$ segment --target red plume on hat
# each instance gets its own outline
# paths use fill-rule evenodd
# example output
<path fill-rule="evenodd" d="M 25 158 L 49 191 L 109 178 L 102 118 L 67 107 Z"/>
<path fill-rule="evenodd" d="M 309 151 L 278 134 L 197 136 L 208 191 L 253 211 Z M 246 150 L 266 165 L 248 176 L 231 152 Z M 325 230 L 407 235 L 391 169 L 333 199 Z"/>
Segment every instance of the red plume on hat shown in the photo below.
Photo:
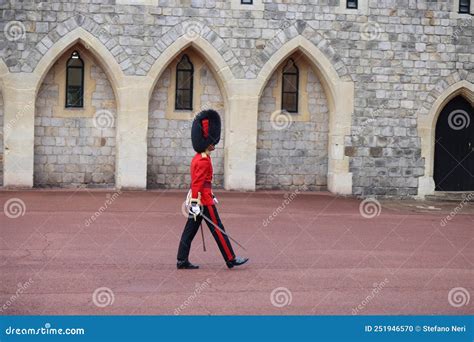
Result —
<path fill-rule="evenodd" d="M 194 119 L 191 131 L 191 136 L 193 147 L 196 152 L 201 153 L 205 151 L 210 145 L 216 145 L 220 142 L 221 126 L 221 120 L 219 114 L 215 110 L 209 109 L 200 112 Z"/>

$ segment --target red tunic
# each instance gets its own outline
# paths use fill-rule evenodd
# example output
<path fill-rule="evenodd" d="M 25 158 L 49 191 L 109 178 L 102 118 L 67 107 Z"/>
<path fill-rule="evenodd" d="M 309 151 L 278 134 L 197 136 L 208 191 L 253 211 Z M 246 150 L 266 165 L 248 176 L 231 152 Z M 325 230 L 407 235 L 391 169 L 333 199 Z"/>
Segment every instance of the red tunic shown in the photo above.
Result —
<path fill-rule="evenodd" d="M 213 170 L 212 166 L 211 157 L 204 153 L 197 153 L 192 160 L 191 165 L 191 182 L 192 198 L 197 200 L 199 192 L 201 195 L 201 201 L 202 205 L 213 205 L 212 189 L 211 184 L 212 184 Z"/>

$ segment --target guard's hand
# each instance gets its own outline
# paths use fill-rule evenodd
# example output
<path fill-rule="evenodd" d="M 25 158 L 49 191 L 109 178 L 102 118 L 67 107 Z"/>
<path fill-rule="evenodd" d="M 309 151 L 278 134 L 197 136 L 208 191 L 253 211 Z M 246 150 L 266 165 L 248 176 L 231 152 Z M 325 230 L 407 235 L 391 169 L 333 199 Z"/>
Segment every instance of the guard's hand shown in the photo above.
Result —
<path fill-rule="evenodd" d="M 190 213 L 195 216 L 196 216 L 200 215 L 201 211 L 200 206 L 196 204 L 192 204 L 190 208 Z"/>
<path fill-rule="evenodd" d="M 214 204 L 218 204 L 219 202 L 217 199 L 217 197 L 213 195 L 213 200 Z"/>

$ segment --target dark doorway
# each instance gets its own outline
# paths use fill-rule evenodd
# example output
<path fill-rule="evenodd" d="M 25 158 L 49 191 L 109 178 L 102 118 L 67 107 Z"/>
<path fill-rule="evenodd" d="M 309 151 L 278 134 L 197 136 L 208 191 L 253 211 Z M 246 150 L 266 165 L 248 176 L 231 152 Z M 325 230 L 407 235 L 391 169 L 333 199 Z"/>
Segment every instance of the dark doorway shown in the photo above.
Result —
<path fill-rule="evenodd" d="M 474 190 L 474 112 L 473 107 L 463 96 L 457 96 L 450 101 L 444 108 L 440 114 L 436 126 L 434 173 L 434 179 L 437 191 L 470 191 Z"/>

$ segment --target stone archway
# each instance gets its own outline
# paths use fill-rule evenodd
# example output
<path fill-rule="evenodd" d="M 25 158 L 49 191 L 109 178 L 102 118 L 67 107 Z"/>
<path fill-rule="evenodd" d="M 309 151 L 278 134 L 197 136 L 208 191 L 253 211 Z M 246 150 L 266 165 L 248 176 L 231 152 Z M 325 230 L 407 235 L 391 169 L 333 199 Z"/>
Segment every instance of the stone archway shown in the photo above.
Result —
<path fill-rule="evenodd" d="M 152 86 L 149 90 L 150 105 L 149 110 L 150 114 L 147 122 L 148 132 L 148 171 L 148 186 L 157 187 L 188 187 L 188 164 L 193 153 L 189 138 L 192 115 L 203 109 L 216 106 L 223 120 L 223 129 L 221 142 L 216 150 L 214 160 L 217 178 L 217 186 L 223 186 L 226 170 L 226 143 L 231 119 L 228 114 L 228 101 L 231 85 L 234 81 L 234 75 L 223 57 L 208 40 L 198 35 L 190 37 L 183 35 L 177 39 L 163 51 L 152 66 L 147 77 L 153 80 Z M 174 96 L 165 89 L 169 88 L 166 82 L 172 81 L 171 70 L 177 58 L 185 52 L 191 52 L 203 67 L 199 71 L 207 73 L 206 79 L 209 83 L 201 93 L 202 98 L 198 102 L 198 107 L 193 109 L 192 113 L 175 113 L 168 103 Z M 171 156 L 167 156 L 163 149 L 167 148 L 168 144 L 179 144 L 184 155 L 180 157 L 178 161 L 168 162 Z M 171 125 L 176 131 L 167 133 L 162 130 L 159 125 Z M 165 163 L 169 165 L 156 166 L 156 162 Z M 163 177 L 165 168 L 168 180 Z M 159 96 L 160 92 L 170 96 Z M 166 109 L 159 106 L 165 106 L 166 101 Z"/>
<path fill-rule="evenodd" d="M 36 76 L 37 80 L 34 84 L 35 92 L 37 93 L 42 82 L 47 73 L 56 61 L 72 46 L 80 42 L 97 60 L 107 75 L 111 82 L 116 98 L 118 98 L 117 89 L 124 83 L 123 79 L 124 75 L 118 63 L 110 51 L 93 35 L 81 27 L 78 27 L 65 35 L 59 40 L 44 54 L 35 67 L 33 74 Z"/>
<path fill-rule="evenodd" d="M 256 189 L 282 189 L 289 190 L 302 189 L 316 191 L 327 189 L 328 133 L 329 110 L 327 98 L 320 81 L 307 58 L 301 52 L 296 51 L 277 68 L 266 85 L 259 102 L 257 146 Z M 296 67 L 296 79 L 299 84 L 291 84 L 290 89 L 297 92 L 295 107 L 292 113 L 281 110 L 283 101 L 282 97 L 283 89 L 283 72 L 290 62 Z"/>
<path fill-rule="evenodd" d="M 83 28 L 79 27 L 61 37 L 40 59 L 32 73 L 9 73 L 3 78 L 5 105 L 5 121 L 15 123 L 8 126 L 5 132 L 5 147 L 9 149 L 4 161 L 4 182 L 6 186 L 33 187 L 34 159 L 34 134 L 35 100 L 41 85 L 51 67 L 63 54 L 69 48 L 79 42 L 95 57 L 104 70 L 111 83 L 115 98 L 119 101 L 118 90 L 124 82 L 123 74 L 116 60 L 107 48 L 94 36 Z M 23 99 L 31 99 L 31 101 L 26 101 Z"/>
<path fill-rule="evenodd" d="M 418 197 L 424 198 L 424 196 L 433 194 L 435 190 L 435 183 L 433 178 L 434 168 L 435 137 L 436 129 L 436 124 L 440 113 L 447 103 L 460 94 L 474 104 L 474 84 L 466 80 L 462 80 L 452 84 L 446 88 L 439 95 L 431 106 L 427 114 L 418 114 L 418 132 L 421 139 L 421 155 L 425 162 L 425 171 L 424 176 L 419 178 L 418 193 Z"/>
<path fill-rule="evenodd" d="M 116 129 L 117 106 L 115 94 L 108 77 L 90 49 L 78 42 L 63 52 L 51 67 L 44 77 L 35 101 L 34 183 L 35 187 L 113 187 L 115 183 Z M 83 65 L 83 94 L 81 107 L 75 108 L 66 108 L 66 66 L 70 60 L 73 52 Z"/>
<path fill-rule="evenodd" d="M 354 105 L 354 85 L 352 81 L 345 81 L 341 78 L 331 62 L 320 49 L 303 36 L 299 35 L 287 42 L 274 53 L 262 68 L 258 76 L 258 93 L 260 98 L 265 86 L 273 73 L 282 62 L 292 54 L 299 51 L 309 60 L 319 79 L 326 95 L 328 103 L 329 111 L 328 154 L 328 168 L 327 181 L 329 191 L 339 194 L 352 194 L 352 175 L 349 171 L 349 158 L 344 155 L 344 138 L 351 134 L 352 116 Z"/>
<path fill-rule="evenodd" d="M 223 92 L 218 84 L 217 77 L 205 57 L 192 46 L 190 46 L 180 52 L 167 66 L 160 76 L 150 97 L 147 142 L 147 188 L 188 188 L 190 183 L 189 164 L 195 154 L 189 137 L 194 115 L 205 109 L 214 109 L 220 114 L 223 128 L 226 128 L 226 115 Z M 192 110 L 175 110 L 176 71 L 178 63 L 185 55 L 187 62 L 192 63 L 193 71 Z M 213 183 L 215 187 L 222 187 L 224 178 L 224 156 L 225 134 L 222 134 L 220 143 L 216 147 L 212 157 L 214 174 Z"/>

